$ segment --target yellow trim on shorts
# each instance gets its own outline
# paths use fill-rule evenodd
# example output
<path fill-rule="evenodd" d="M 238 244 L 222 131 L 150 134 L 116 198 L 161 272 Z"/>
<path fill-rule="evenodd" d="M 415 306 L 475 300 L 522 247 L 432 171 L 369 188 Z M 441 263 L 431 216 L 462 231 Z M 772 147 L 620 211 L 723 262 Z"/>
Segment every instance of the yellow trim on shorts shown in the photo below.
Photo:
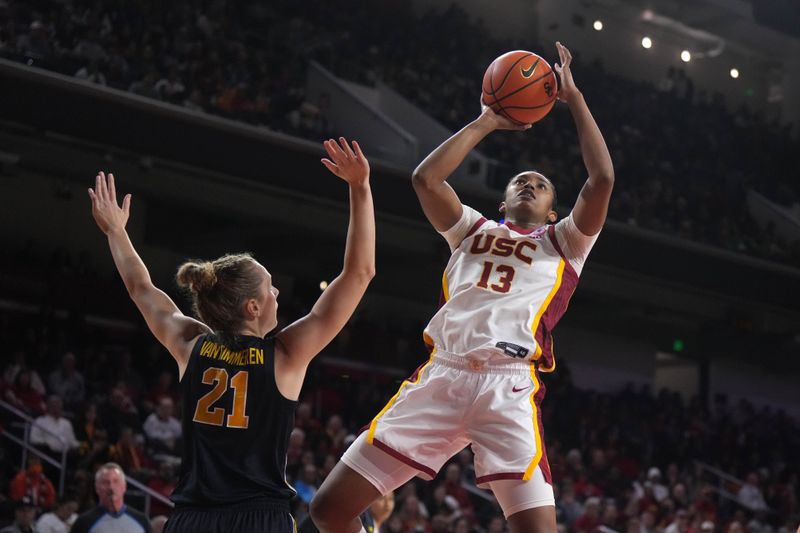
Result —
<path fill-rule="evenodd" d="M 446 270 L 443 272 L 442 279 L 442 288 L 443 294 L 445 301 L 449 301 L 450 297 L 449 294 L 448 285 L 447 281 Z"/>
<path fill-rule="evenodd" d="M 526 481 L 530 480 L 535 469 L 541 460 L 543 446 L 542 448 L 541 436 L 539 432 L 538 419 L 538 412 L 535 400 L 535 397 L 540 387 L 540 383 L 536 376 L 536 370 L 534 365 L 530 365 L 531 378 L 534 384 L 534 389 L 530 396 L 530 404 L 531 402 L 533 417 L 532 415 L 534 437 L 536 449 L 535 455 L 526 470 L 522 479 Z"/>
<path fill-rule="evenodd" d="M 562 257 L 557 268 L 557 275 L 555 283 L 553 287 L 545 299 L 542 305 L 535 316 L 531 328 L 532 335 L 536 344 L 536 350 L 532 359 L 537 360 L 542 356 L 542 349 L 539 343 L 535 339 L 535 334 L 544 313 L 549 306 L 553 298 L 559 289 L 562 282 L 563 272 L 565 268 L 565 262 Z"/>
<path fill-rule="evenodd" d="M 397 392 L 388 402 L 380 412 L 375 416 L 370 425 L 367 437 L 367 444 L 373 444 L 374 437 L 376 430 L 379 418 L 384 415 L 396 400 L 405 386 L 412 383 L 417 383 L 421 378 L 424 371 L 432 362 L 436 349 L 434 348 L 431 353 L 428 361 L 420 368 L 416 374 L 416 380 L 414 381 L 404 380 Z"/>

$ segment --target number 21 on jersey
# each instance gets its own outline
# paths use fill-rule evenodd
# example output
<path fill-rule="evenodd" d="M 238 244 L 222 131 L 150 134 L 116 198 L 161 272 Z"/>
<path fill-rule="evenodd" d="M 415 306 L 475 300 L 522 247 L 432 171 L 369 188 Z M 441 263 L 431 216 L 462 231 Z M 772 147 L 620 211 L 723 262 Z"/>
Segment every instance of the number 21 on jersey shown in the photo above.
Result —
<path fill-rule="evenodd" d="M 245 415 L 248 387 L 248 371 L 238 371 L 230 380 L 230 384 L 234 391 L 232 412 L 225 417 L 225 410 L 221 407 L 212 407 L 223 395 L 227 391 L 229 378 L 227 369 L 217 368 L 212 367 L 206 369 L 202 376 L 202 383 L 215 386 L 198 400 L 192 421 L 217 426 L 225 426 L 231 428 L 244 429 L 248 428 L 249 417 Z"/>

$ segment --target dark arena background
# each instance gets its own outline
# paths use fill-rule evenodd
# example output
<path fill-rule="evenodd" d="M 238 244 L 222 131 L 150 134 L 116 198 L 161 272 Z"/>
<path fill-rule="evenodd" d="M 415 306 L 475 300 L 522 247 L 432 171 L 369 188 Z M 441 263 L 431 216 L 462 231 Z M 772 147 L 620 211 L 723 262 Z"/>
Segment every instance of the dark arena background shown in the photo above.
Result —
<path fill-rule="evenodd" d="M 108 460 L 122 464 L 128 478 L 127 504 L 153 518 L 170 514 L 181 442 L 156 435 L 148 423 L 180 416 L 176 366 L 142 321 L 113 266 L 105 238 L 92 221 L 87 191 L 99 169 L 115 173 L 118 191 L 134 193 L 129 232 L 157 284 L 190 312 L 173 279 L 177 266 L 187 258 L 215 258 L 227 252 L 249 251 L 270 270 L 279 289 L 280 326 L 303 316 L 341 266 L 347 219 L 347 187 L 321 166 L 322 140 L 341 135 L 359 140 L 370 161 L 377 218 L 377 274 L 350 323 L 313 362 L 302 391 L 286 471 L 299 494 L 291 506 L 298 523 L 307 517 L 310 498 L 352 440 L 427 356 L 421 332 L 436 308 L 448 246 L 426 221 L 410 184 L 411 171 L 437 144 L 478 115 L 482 73 L 493 58 L 508 50 L 529 49 L 556 63 L 556 39 L 574 51 L 573 74 L 606 138 L 617 175 L 608 219 L 567 313 L 555 333 L 557 371 L 544 377 L 547 393 L 542 414 L 561 531 L 787 533 L 797 531 L 800 514 L 800 3 L 783 0 L 472 0 L 299 2 L 0 0 L 0 430 L 0 525 L 35 517 L 35 531 L 68 531 L 69 515 L 95 506 L 93 471 Z M 552 179 L 559 191 L 559 214 L 567 215 L 586 177 L 572 119 L 562 103 L 529 131 L 491 134 L 449 180 L 465 203 L 493 215 L 513 173 L 534 167 Z M 507 527 L 492 493 L 476 488 L 470 450 L 455 456 L 432 482 L 412 481 L 394 492 L 395 507 L 381 532 L 501 532 Z M 75 438 L 41 432 L 33 421 L 59 407 Z M 54 510 L 62 529 L 44 529 Z"/>

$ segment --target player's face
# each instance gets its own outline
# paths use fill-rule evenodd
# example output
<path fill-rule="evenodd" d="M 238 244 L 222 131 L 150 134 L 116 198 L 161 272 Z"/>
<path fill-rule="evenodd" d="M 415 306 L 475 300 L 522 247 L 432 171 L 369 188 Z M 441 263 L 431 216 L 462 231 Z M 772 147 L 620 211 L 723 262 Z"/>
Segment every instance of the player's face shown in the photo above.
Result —
<path fill-rule="evenodd" d="M 267 333 L 277 326 L 277 312 L 278 306 L 277 299 L 279 291 L 272 283 L 272 276 L 263 266 L 257 263 L 260 274 L 263 278 L 259 290 L 259 297 L 258 301 L 261 312 L 259 316 L 260 324 Z"/>
<path fill-rule="evenodd" d="M 539 173 L 530 171 L 521 173 L 512 178 L 506 188 L 501 209 L 507 219 L 514 220 L 526 219 L 544 222 L 548 220 L 552 222 L 549 215 L 552 211 L 554 196 L 554 188 L 552 184 L 546 177 Z"/>

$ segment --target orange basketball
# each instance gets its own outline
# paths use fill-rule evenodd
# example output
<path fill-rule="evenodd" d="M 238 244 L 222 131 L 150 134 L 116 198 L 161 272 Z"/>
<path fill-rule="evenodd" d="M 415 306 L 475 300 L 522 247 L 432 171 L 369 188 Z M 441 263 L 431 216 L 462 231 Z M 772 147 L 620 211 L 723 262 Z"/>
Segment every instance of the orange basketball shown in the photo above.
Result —
<path fill-rule="evenodd" d="M 483 102 L 496 112 L 519 124 L 533 123 L 543 119 L 552 108 L 556 100 L 558 89 L 555 73 L 547 61 L 533 52 L 519 50 L 505 53 L 494 60 L 486 70 L 482 83 Z"/>

